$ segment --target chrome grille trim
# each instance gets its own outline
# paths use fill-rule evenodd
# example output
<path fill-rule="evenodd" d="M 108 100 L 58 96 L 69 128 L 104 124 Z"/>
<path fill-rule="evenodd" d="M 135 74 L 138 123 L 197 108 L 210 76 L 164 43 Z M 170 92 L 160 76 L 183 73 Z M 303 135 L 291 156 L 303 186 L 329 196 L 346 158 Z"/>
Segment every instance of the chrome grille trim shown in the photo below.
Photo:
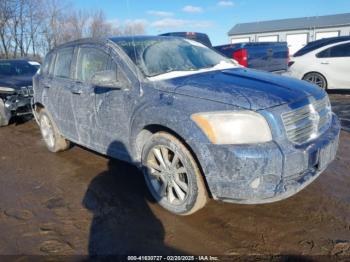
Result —
<path fill-rule="evenodd" d="M 319 136 L 323 132 L 330 122 L 331 116 L 331 110 L 328 97 L 326 95 L 324 98 L 315 101 L 309 104 L 288 112 L 282 113 L 281 115 L 284 126 L 288 139 L 292 142 L 296 144 L 302 144 L 306 142 Z"/>
<path fill-rule="evenodd" d="M 17 92 L 18 94 L 23 96 L 26 97 L 33 96 L 34 93 L 33 88 L 32 86 L 24 86 L 20 88 Z"/>

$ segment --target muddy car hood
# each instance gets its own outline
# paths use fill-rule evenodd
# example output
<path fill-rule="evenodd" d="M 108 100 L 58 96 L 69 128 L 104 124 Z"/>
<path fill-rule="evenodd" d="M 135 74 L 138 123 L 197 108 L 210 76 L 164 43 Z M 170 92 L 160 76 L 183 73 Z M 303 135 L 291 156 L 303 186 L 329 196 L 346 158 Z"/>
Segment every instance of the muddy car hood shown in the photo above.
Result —
<path fill-rule="evenodd" d="M 1 76 L 0 74 L 0 86 L 5 87 L 10 87 L 16 89 L 18 89 L 23 86 L 31 86 L 32 84 L 32 75 L 11 76 Z"/>
<path fill-rule="evenodd" d="M 238 68 L 236 69 L 221 70 L 197 74 L 169 79 L 169 80 L 160 81 L 155 85 L 160 89 L 176 93 L 223 103 L 235 105 L 246 109 L 257 110 L 264 109 L 300 100 L 312 95 L 317 99 L 325 95 L 324 91 L 308 83 L 290 78 L 268 73 L 247 69 Z"/>

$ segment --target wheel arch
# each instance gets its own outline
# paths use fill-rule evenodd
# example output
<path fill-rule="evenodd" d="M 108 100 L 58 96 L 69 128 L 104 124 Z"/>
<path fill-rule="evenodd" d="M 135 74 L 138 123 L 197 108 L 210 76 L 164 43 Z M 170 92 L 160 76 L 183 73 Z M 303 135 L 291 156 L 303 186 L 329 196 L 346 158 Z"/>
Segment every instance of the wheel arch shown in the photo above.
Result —
<path fill-rule="evenodd" d="M 43 103 L 37 102 L 35 103 L 34 104 L 34 108 L 32 109 L 34 109 L 36 113 L 38 113 L 43 109 L 46 107 L 42 104 Z"/>
<path fill-rule="evenodd" d="M 326 83 L 326 90 L 328 89 L 329 85 L 329 83 L 327 77 L 322 73 L 318 71 L 308 71 L 306 74 L 305 72 L 302 78 L 303 81 L 304 79 L 308 74 L 315 73 L 320 75 L 325 79 Z"/>
<path fill-rule="evenodd" d="M 197 156 L 194 149 L 186 141 L 179 133 L 172 129 L 164 125 L 158 124 L 150 124 L 143 127 L 136 137 L 134 146 L 134 150 L 136 155 L 137 160 L 141 165 L 142 159 L 141 161 L 142 151 L 143 147 L 150 137 L 154 134 L 160 132 L 164 132 L 168 133 L 178 139 L 186 148 L 191 154 L 197 165 L 199 169 L 203 179 L 208 195 L 211 197 L 211 193 L 210 188 L 207 182 L 206 178 L 204 174 L 203 169 Z"/>

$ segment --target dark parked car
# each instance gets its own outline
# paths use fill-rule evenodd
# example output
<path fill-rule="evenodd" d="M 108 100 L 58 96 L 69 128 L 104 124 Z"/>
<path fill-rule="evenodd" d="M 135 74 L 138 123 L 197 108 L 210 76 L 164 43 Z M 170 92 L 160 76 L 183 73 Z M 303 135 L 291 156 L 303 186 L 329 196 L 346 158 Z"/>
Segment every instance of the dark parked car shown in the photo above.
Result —
<path fill-rule="evenodd" d="M 215 46 L 214 49 L 227 57 L 235 59 L 239 64 L 246 67 L 269 72 L 280 73 L 287 71 L 288 67 L 289 55 L 289 50 L 286 42 L 249 42 L 245 43 L 237 43 L 219 46 Z"/>
<path fill-rule="evenodd" d="M 31 105 L 31 98 L 33 94 L 32 81 L 32 76 L 36 73 L 38 69 L 40 64 L 36 62 L 32 62 L 25 60 L 0 60 L 0 127 L 8 125 L 10 119 L 14 116 L 20 116 L 32 114 Z"/>
<path fill-rule="evenodd" d="M 204 206 L 208 196 L 218 200 L 249 204 L 273 202 L 293 195 L 315 180 L 334 158 L 338 147 L 339 123 L 332 111 L 327 94 L 315 86 L 302 81 L 239 67 L 228 59 L 209 48 L 183 38 L 142 36 L 136 37 L 119 37 L 102 40 L 85 39 L 65 44 L 54 49 L 47 55 L 42 70 L 33 78 L 35 111 L 44 140 L 49 150 L 55 152 L 68 149 L 70 141 L 107 155 L 137 164 L 144 172 L 146 183 L 155 199 L 165 208 L 174 213 L 184 215 L 191 214 Z"/>

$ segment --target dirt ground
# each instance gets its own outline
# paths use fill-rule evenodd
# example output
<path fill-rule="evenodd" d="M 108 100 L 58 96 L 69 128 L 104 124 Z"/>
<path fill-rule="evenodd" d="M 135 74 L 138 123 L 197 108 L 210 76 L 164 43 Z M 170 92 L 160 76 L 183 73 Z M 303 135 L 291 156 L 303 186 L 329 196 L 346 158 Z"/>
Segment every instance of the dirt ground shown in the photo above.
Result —
<path fill-rule="evenodd" d="M 326 171 L 313 183 L 298 194 L 286 200 L 271 204 L 257 205 L 243 205 L 222 203 L 211 200 L 206 208 L 189 217 L 175 216 L 165 211 L 154 202 L 148 193 L 141 173 L 133 166 L 120 161 L 112 160 L 78 146 L 59 154 L 48 153 L 35 122 L 13 124 L 0 130 L 0 255 L 37 254 L 73 255 L 104 254 L 153 254 L 234 255 L 238 254 L 339 255 L 350 256 L 350 133 L 342 131 L 339 151 L 336 159 Z"/>

